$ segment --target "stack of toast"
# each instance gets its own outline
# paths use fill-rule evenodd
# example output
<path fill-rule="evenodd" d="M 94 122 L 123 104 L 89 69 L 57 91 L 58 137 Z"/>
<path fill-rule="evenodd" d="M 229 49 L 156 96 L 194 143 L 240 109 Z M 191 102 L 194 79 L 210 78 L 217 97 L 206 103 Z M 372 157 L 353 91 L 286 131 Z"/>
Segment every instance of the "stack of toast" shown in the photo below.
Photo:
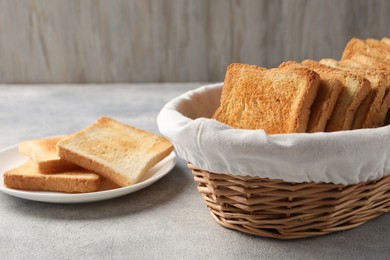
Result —
<path fill-rule="evenodd" d="M 330 59 L 324 59 L 319 62 L 311 60 L 305 60 L 301 62 L 290 61 L 284 62 L 276 68 L 268 69 L 257 66 L 244 64 L 232 64 L 228 67 L 221 96 L 220 105 L 212 118 L 233 127 L 243 129 L 264 129 L 268 134 L 329 132 L 378 127 L 390 124 L 390 39 L 385 38 L 381 40 L 369 39 L 365 40 L 353 39 L 346 46 L 341 61 Z"/>
<path fill-rule="evenodd" d="M 82 192 L 93 192 L 99 190 L 104 179 L 122 187 L 137 183 L 146 171 L 170 154 L 173 150 L 172 144 L 164 138 L 105 117 L 101 117 L 92 125 L 72 135 L 27 141 L 19 144 L 19 153 L 30 159 L 20 166 L 4 173 L 4 185 L 10 188 L 26 190 L 35 190 L 65 192 L 71 193 Z"/>

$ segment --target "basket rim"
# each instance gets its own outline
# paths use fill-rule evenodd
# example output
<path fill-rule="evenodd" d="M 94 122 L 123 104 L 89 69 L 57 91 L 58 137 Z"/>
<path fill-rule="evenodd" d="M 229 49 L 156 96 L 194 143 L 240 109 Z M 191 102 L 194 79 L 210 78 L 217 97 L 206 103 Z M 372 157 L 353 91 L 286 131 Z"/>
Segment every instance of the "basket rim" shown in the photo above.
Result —
<path fill-rule="evenodd" d="M 262 130 L 251 130 L 235 129 L 210 118 L 218 105 L 223 83 L 203 86 L 185 93 L 168 102 L 163 108 L 158 116 L 157 121 L 160 132 L 174 144 L 179 157 L 194 164 L 207 171 L 219 173 L 229 172 L 235 175 L 246 176 L 258 176 L 263 178 L 280 179 L 290 182 L 320 182 L 340 184 L 353 184 L 376 179 L 390 174 L 390 125 L 377 128 L 334 132 L 283 134 L 268 135 Z M 227 151 L 237 154 L 227 156 Z M 206 103 L 213 103 L 209 108 Z"/>

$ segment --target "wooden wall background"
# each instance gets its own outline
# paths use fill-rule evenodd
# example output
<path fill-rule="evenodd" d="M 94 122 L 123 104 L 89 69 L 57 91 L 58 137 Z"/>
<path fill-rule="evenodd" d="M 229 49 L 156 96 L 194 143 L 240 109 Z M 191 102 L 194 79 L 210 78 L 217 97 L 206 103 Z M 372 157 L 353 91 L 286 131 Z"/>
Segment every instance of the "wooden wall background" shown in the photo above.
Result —
<path fill-rule="evenodd" d="M 223 79 L 226 67 L 229 63 L 238 62 L 262 65 L 268 67 L 274 66 L 285 60 L 319 59 L 323 57 L 339 58 L 346 43 L 351 37 L 381 37 L 390 35 L 390 1 L 383 0 L 209 0 L 19 0 L 0 0 L 0 83 L 66 83 L 135 82 L 218 81 Z"/>

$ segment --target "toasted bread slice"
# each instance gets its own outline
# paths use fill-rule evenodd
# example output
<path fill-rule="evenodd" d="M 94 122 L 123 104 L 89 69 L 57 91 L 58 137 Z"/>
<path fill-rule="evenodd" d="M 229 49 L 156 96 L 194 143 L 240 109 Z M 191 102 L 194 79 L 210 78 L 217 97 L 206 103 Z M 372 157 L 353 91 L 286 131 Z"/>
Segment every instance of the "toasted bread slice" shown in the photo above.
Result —
<path fill-rule="evenodd" d="M 375 58 L 366 56 L 360 56 L 358 55 L 353 57 L 353 59 L 348 59 L 342 60 L 339 62 L 339 66 L 349 68 L 357 69 L 374 71 L 379 72 L 385 75 L 387 79 L 387 80 L 390 84 L 390 65 L 388 65 Z"/>
<path fill-rule="evenodd" d="M 291 133 L 298 132 L 305 132 L 308 124 L 311 106 L 318 90 L 319 80 L 319 76 L 314 72 L 304 68 L 282 69 L 274 69 L 268 70 L 258 66 L 242 64 L 230 64 L 227 70 L 224 85 L 221 96 L 221 104 L 214 116 L 216 120 L 236 128 L 247 129 L 263 129 L 269 134 Z"/>
<path fill-rule="evenodd" d="M 146 171 L 172 152 L 173 148 L 172 144 L 164 138 L 143 130 L 140 130 L 128 125 L 126 125 L 106 117 L 100 117 L 94 124 L 62 140 L 57 144 L 59 156 L 64 159 L 82 167 L 100 174 L 120 186 L 127 186 L 137 183 L 142 176 Z"/>
<path fill-rule="evenodd" d="M 380 112 L 379 121 L 378 126 L 389 125 L 390 125 L 390 91 L 387 91 L 387 92 L 381 107 Z"/>
<path fill-rule="evenodd" d="M 380 69 L 384 70 L 388 70 L 390 63 L 390 46 L 383 42 L 371 39 L 364 40 L 353 38 L 348 43 L 344 50 L 341 61 L 347 60 L 351 60 L 357 63 L 371 67 Z"/>
<path fill-rule="evenodd" d="M 88 192 L 98 191 L 101 179 L 99 175 L 85 170 L 78 171 L 74 171 L 52 174 L 43 174 L 35 169 L 32 161 L 29 161 L 16 168 L 5 172 L 3 176 L 5 186 L 16 189 L 29 190 L 54 191 L 71 193 Z"/>
<path fill-rule="evenodd" d="M 372 89 L 366 98 L 359 107 L 353 123 L 353 129 L 363 128 L 378 127 L 385 125 L 386 118 L 390 105 L 390 70 L 382 69 L 387 66 L 382 62 L 370 57 L 364 56 L 353 56 L 355 60 L 345 59 L 339 62 L 333 59 L 322 59 L 319 63 L 332 67 L 347 70 L 365 77 L 370 81 Z M 383 38 L 382 41 L 390 45 L 390 38 Z"/>
<path fill-rule="evenodd" d="M 347 59 L 352 59 L 354 56 L 359 55 L 371 57 L 382 60 L 383 62 L 390 63 L 390 48 L 387 44 L 377 40 L 371 39 L 364 40 L 353 38 L 347 44 L 342 55 L 342 60 Z"/>
<path fill-rule="evenodd" d="M 30 157 L 33 162 L 35 169 L 41 173 L 46 174 L 62 172 L 66 171 L 77 170 L 81 168 L 61 158 L 57 155 L 56 146 L 57 142 L 65 137 L 61 136 L 59 137 L 55 137 L 43 139 L 39 139 L 21 142 L 19 145 L 19 153 L 24 156 Z"/>
<path fill-rule="evenodd" d="M 389 85 L 388 84 L 387 79 L 385 75 L 379 72 L 372 71 L 366 70 L 357 70 L 355 69 L 350 72 L 363 76 L 371 82 L 371 88 L 369 93 L 365 99 L 359 107 L 355 117 L 353 125 L 353 129 L 370 128 L 378 126 L 378 122 L 381 121 L 379 112 L 384 98 L 385 92 Z"/>
<path fill-rule="evenodd" d="M 365 99 L 359 107 L 356 113 L 353 124 L 353 129 L 369 128 L 376 127 L 380 124 L 381 118 L 380 110 L 383 102 L 386 90 L 388 90 L 390 86 L 388 83 L 386 75 L 381 72 L 380 70 L 368 68 L 364 68 L 348 67 L 344 65 L 336 63 L 330 59 L 324 59 L 319 62 L 323 64 L 336 65 L 335 67 L 355 74 L 365 78 L 370 81 L 371 88 L 369 93 Z"/>
<path fill-rule="evenodd" d="M 347 59 L 351 59 L 353 56 L 358 55 L 368 56 L 372 56 L 372 53 L 369 53 L 369 51 L 368 47 L 363 40 L 355 38 L 352 38 L 347 44 L 344 49 L 341 60 Z"/>
<path fill-rule="evenodd" d="M 321 75 L 321 77 L 332 79 L 331 78 L 339 80 L 343 86 L 343 88 L 336 103 L 334 110 L 327 124 L 326 129 L 328 132 L 352 129 L 353 120 L 354 120 L 357 109 L 366 97 L 371 89 L 369 81 L 362 77 L 345 71 L 327 66 L 311 60 L 306 60 L 301 63 L 309 68 L 314 70 Z"/>
<path fill-rule="evenodd" d="M 390 69 L 389 71 L 390 66 L 385 64 L 381 61 L 374 58 L 369 57 L 365 56 L 354 56 L 353 59 L 355 60 L 344 60 L 339 63 L 343 66 L 352 66 L 359 67 L 363 69 L 369 69 L 378 71 L 382 73 L 386 76 L 388 84 L 390 83 Z M 390 100 L 389 90 L 390 84 L 386 89 L 385 93 L 386 93 L 382 103 L 380 111 L 376 117 L 377 121 L 378 122 L 374 122 L 374 126 L 376 127 L 383 126 L 385 121 L 386 115 L 390 104 L 387 103 L 386 100 Z M 361 63 L 357 62 L 360 61 Z"/>
<path fill-rule="evenodd" d="M 359 63 L 365 66 L 382 70 L 389 70 L 390 64 L 390 63 L 387 62 L 381 59 L 374 57 L 367 56 L 365 55 L 358 54 L 354 55 L 349 59 L 346 60 L 351 60 L 357 63 Z M 343 58 L 342 63 L 344 60 Z"/>
<path fill-rule="evenodd" d="M 390 38 L 385 37 L 383 38 L 382 38 L 381 42 L 385 43 L 386 44 L 390 45 Z"/>
<path fill-rule="evenodd" d="M 348 59 L 344 59 L 344 60 L 339 61 L 338 65 L 345 67 L 351 68 L 355 68 L 360 69 L 369 68 L 369 66 L 365 64 L 355 60 Z"/>
<path fill-rule="evenodd" d="M 312 133 L 317 132 L 321 132 L 325 131 L 325 128 L 330 117 L 331 116 L 337 101 L 343 87 L 341 83 L 337 79 L 324 77 L 321 76 L 319 87 L 316 98 L 312 105 L 311 110 L 309 122 L 307 132 Z M 299 63 L 293 61 L 290 61 L 282 63 L 279 67 L 282 68 L 302 67 L 305 68 L 305 66 Z"/>
<path fill-rule="evenodd" d="M 365 40 L 365 42 L 369 47 L 371 50 L 374 49 L 378 52 L 374 52 L 376 53 L 380 53 L 380 56 L 378 56 L 372 55 L 375 57 L 385 60 L 386 62 L 390 62 L 390 46 L 384 42 L 381 41 L 377 39 L 369 38 Z"/>
<path fill-rule="evenodd" d="M 326 59 L 321 59 L 320 62 L 322 64 L 330 67 L 337 68 L 339 65 L 339 61 L 336 60 L 331 58 L 324 58 Z"/>
<path fill-rule="evenodd" d="M 343 87 L 340 81 L 336 79 L 321 79 L 321 83 L 320 87 L 321 91 L 319 91 L 311 109 L 311 115 L 308 130 L 309 133 L 320 132 L 324 132 L 326 128 L 327 123 L 331 116 L 336 105 L 339 96 L 343 88 Z"/>

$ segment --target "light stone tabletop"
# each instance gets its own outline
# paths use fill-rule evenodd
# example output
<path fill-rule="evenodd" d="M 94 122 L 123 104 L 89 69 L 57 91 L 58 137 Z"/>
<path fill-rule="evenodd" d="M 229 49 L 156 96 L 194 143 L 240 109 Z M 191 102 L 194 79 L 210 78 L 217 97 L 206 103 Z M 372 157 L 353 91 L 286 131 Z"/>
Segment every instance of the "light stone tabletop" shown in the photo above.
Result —
<path fill-rule="evenodd" d="M 196 189 L 191 173 L 186 167 L 184 160 L 178 159 L 177 165 L 171 172 L 156 183 L 138 192 L 114 199 L 94 203 L 70 205 L 52 204 L 24 200 L 0 193 L 0 259 L 390 259 L 390 214 L 386 214 L 352 230 L 335 233 L 326 236 L 288 241 L 282 241 L 249 235 L 221 227 L 212 218 Z M 38 85 L 0 86 L 0 150 L 23 140 L 72 133 L 89 125 L 99 117 L 105 115 L 126 123 L 157 133 L 156 117 L 163 105 L 171 99 L 191 89 L 199 87 L 202 83 L 160 84 L 80 85 Z"/>

